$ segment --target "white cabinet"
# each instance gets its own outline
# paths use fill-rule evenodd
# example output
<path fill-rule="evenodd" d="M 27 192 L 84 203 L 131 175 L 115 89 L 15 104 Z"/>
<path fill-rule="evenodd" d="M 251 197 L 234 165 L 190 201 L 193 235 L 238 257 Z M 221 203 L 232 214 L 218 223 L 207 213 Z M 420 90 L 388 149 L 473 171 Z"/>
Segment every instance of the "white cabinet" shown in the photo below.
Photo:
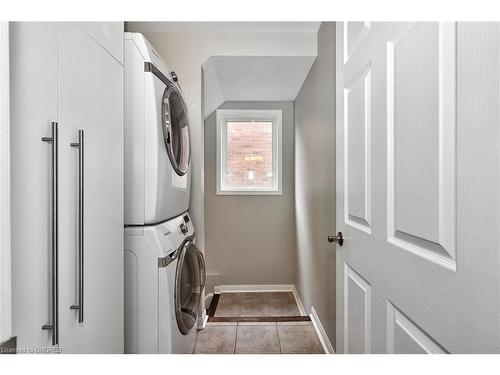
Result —
<path fill-rule="evenodd" d="M 90 36 L 123 65 L 124 63 L 124 26 L 123 22 L 79 22 L 78 25 L 84 29 Z"/>
<path fill-rule="evenodd" d="M 17 336 L 19 351 L 44 351 L 59 348 L 64 353 L 123 353 L 123 101 L 123 67 L 118 60 L 79 25 L 74 23 L 12 23 L 11 28 L 11 86 L 12 242 L 13 306 L 13 335 Z M 51 122 L 58 122 L 57 166 L 58 266 L 55 273 L 52 268 L 52 156 L 52 143 L 42 142 L 41 137 L 51 136 Z M 69 144 L 78 142 L 80 129 L 84 137 L 83 168 L 80 174 L 79 149 Z M 54 325 L 54 311 L 57 311 L 58 345 L 52 345 L 53 329 L 41 330 L 44 324 Z M 79 304 L 79 294 L 83 290 L 83 322 L 79 322 L 79 311 L 69 307 Z M 83 273 L 80 275 L 79 246 L 81 228 L 83 228 Z M 53 309 L 54 302 L 52 290 L 54 273 L 58 275 L 57 292 L 57 309 Z M 81 227 L 79 201 L 83 197 L 83 222 Z M 79 190 L 79 176 L 84 180 L 83 189 Z"/>

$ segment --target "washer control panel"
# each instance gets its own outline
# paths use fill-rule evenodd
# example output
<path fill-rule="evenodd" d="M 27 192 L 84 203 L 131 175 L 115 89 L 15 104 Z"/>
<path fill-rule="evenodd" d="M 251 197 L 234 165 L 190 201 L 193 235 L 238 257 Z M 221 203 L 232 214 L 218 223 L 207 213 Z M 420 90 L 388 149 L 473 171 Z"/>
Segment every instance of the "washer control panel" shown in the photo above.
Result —
<path fill-rule="evenodd" d="M 180 225 L 180 229 L 183 234 L 186 234 L 189 230 L 187 225 L 183 222 Z"/>
<path fill-rule="evenodd" d="M 190 224 L 191 221 L 188 213 L 187 213 L 182 216 L 182 220 L 180 224 L 179 228 L 183 234 L 187 234 L 191 228 L 192 226 L 192 224 Z"/>
<path fill-rule="evenodd" d="M 158 225 L 147 230 L 147 236 L 150 237 L 153 242 L 157 243 L 157 247 L 161 250 L 161 256 L 167 255 L 178 248 L 186 238 L 194 234 L 194 229 L 189 214 L 185 213 L 166 222 Z"/>

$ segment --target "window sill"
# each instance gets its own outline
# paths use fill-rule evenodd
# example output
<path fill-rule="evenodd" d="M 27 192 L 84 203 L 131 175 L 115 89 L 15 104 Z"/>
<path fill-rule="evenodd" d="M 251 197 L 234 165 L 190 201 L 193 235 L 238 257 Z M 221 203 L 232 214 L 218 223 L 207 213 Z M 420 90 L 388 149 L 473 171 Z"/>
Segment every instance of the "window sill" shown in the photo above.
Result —
<path fill-rule="evenodd" d="M 243 190 L 238 190 L 240 191 L 216 191 L 216 195 L 225 196 L 223 195 L 244 196 L 274 196 L 283 195 L 281 190 L 277 191 L 263 191 L 251 190 L 247 191 Z"/>

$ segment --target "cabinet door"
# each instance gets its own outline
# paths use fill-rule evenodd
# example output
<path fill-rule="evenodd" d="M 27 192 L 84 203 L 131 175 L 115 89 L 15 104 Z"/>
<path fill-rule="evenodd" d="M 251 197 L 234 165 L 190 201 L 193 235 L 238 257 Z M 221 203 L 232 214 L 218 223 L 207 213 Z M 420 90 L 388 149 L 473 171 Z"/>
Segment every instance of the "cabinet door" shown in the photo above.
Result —
<path fill-rule="evenodd" d="M 78 24 L 95 40 L 123 65 L 124 63 L 124 22 L 79 22 Z"/>
<path fill-rule="evenodd" d="M 61 296 L 60 301 L 61 344 L 64 353 L 122 353 L 124 349 L 123 338 L 123 258 L 123 67 L 80 27 L 73 23 L 60 23 L 59 28 L 59 105 L 61 156 L 61 217 L 60 243 L 64 250 L 60 257 Z M 78 205 L 79 191 L 78 187 L 79 165 L 77 148 L 70 147 L 70 143 L 78 142 L 78 129 L 84 130 L 84 218 L 83 222 L 84 256 L 83 288 L 84 322 L 78 323 L 78 310 L 70 310 L 70 306 L 78 304 L 79 269 L 78 264 L 78 238 L 79 234 Z"/>
<path fill-rule="evenodd" d="M 11 225 L 12 247 L 12 319 L 13 335 L 17 336 L 17 345 L 20 352 L 39 352 L 53 349 L 51 342 L 51 330 L 41 330 L 42 325 L 51 324 L 51 150 L 51 144 L 41 141 L 41 137 L 51 136 L 51 122 L 57 121 L 57 45 L 58 31 L 56 23 L 16 23 L 10 23 L 11 140 Z"/>

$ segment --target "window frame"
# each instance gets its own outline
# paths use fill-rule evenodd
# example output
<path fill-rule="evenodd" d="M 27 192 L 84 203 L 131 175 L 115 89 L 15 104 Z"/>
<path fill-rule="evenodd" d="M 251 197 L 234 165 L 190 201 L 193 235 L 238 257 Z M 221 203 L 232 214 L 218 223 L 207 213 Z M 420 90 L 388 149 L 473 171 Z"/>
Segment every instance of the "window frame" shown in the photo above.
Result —
<path fill-rule="evenodd" d="M 282 195 L 282 110 L 246 110 L 218 109 L 216 112 L 216 195 Z M 222 176 L 225 176 L 227 164 L 227 122 L 272 122 L 272 135 L 273 183 L 272 187 L 259 188 L 257 187 L 229 187 L 223 185 Z"/>

